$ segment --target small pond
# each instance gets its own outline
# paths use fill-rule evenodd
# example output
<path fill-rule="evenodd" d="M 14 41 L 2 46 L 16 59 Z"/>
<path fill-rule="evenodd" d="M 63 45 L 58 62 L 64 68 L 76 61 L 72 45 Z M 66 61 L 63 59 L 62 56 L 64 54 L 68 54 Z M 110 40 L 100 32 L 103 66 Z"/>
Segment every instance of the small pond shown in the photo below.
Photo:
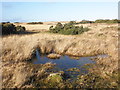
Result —
<path fill-rule="evenodd" d="M 50 62 L 56 64 L 55 68 L 54 69 L 54 70 L 59 71 L 63 71 L 68 74 L 72 75 L 74 77 L 78 75 L 79 74 L 84 74 L 88 73 L 88 71 L 84 66 L 84 65 L 89 64 L 93 64 L 96 62 L 91 59 L 94 58 L 99 57 L 103 57 L 103 58 L 107 56 L 108 55 L 100 55 L 88 57 L 71 57 L 66 55 L 62 56 L 58 59 L 51 59 L 46 56 L 48 55 L 40 55 L 39 51 L 37 49 L 36 51 L 36 57 L 31 61 L 35 64 L 44 64 L 48 62 Z M 77 69 L 75 71 L 71 69 L 74 69 L 72 68 Z"/>

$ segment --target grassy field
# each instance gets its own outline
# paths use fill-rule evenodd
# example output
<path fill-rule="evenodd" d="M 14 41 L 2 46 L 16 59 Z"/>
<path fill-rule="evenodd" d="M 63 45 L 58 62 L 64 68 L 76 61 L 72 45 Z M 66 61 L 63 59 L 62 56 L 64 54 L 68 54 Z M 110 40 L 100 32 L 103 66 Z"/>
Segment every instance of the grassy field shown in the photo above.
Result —
<path fill-rule="evenodd" d="M 48 68 L 52 66 L 52 64 L 51 64 L 40 65 L 40 69 L 36 72 L 32 71 L 34 67 L 30 67 L 31 64 L 28 64 L 30 59 L 34 56 L 36 48 L 37 49 L 39 49 L 41 53 L 50 53 L 53 51 L 59 54 L 63 54 L 75 56 L 90 56 L 100 54 L 107 54 L 110 56 L 102 59 L 97 57 L 96 62 L 99 65 L 93 66 L 96 67 L 90 71 L 99 74 L 106 82 L 106 78 L 110 84 L 111 82 L 110 87 L 115 88 L 113 87 L 117 87 L 116 82 L 118 81 L 115 79 L 109 79 L 107 78 L 111 78 L 108 76 L 112 76 L 114 72 L 117 73 L 118 65 L 118 30 L 117 28 L 118 24 L 78 24 L 78 26 L 89 27 L 90 29 L 89 31 L 79 35 L 67 35 L 55 34 L 47 32 L 45 31 L 49 31 L 49 27 L 52 25 L 55 26 L 57 22 L 44 22 L 43 24 L 33 25 L 29 25 L 25 23 L 18 23 L 14 25 L 20 25 L 26 27 L 27 31 L 34 32 L 39 32 L 34 34 L 13 35 L 1 37 L 2 41 L 1 43 L 0 41 L 0 45 L 2 45 L 2 49 L 0 49 L 0 51 L 2 51 L 1 57 L 3 62 L 3 87 L 23 87 L 21 88 L 28 87 L 42 87 L 42 85 L 42 84 L 37 86 L 31 83 L 32 81 L 30 81 L 32 77 L 36 78 L 35 82 L 32 83 L 43 83 L 44 80 L 49 74 L 45 68 L 45 65 L 49 67 Z M 64 81 L 57 86 L 60 87 L 62 86 L 65 87 L 69 86 L 74 87 L 69 84 L 64 84 Z M 45 83 L 43 87 L 52 87 Z M 106 87 L 108 87 L 101 84 L 101 86 L 99 84 L 98 87 Z M 36 82 L 38 78 L 40 81 L 41 82 Z M 80 85 L 80 82 L 78 81 L 77 85 Z M 45 77 L 41 78 L 39 78 L 43 75 Z M 21 78 L 23 78 L 23 81 L 20 81 Z M 89 88 L 89 84 L 88 87 L 86 86 L 85 88 Z M 29 84 L 25 82 L 29 82 L 31 84 Z M 63 22 L 61 23 L 65 23 L 67 22 Z M 26 68 L 24 67 L 28 67 L 28 69 Z M 19 72 L 19 76 L 17 75 Z M 29 76 L 25 76 L 25 74 L 27 75 Z M 44 74 L 41 73 L 44 72 Z M 95 86 L 90 86 L 93 87 Z"/>

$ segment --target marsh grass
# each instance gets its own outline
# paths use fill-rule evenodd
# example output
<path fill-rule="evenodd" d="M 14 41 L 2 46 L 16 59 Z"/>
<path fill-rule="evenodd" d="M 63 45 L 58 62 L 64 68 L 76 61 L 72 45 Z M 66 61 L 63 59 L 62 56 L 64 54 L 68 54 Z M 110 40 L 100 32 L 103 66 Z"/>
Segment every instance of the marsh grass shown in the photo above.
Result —
<path fill-rule="evenodd" d="M 105 58 L 101 59 L 100 58 L 96 59 L 97 66 L 94 66 L 93 70 L 90 71 L 95 73 L 93 73 L 86 76 L 82 76 L 84 77 L 84 80 L 80 79 L 74 83 L 70 83 L 66 81 L 67 82 L 59 83 L 56 87 L 62 88 L 60 87 L 72 87 L 89 88 L 94 87 L 94 88 L 98 87 L 102 88 L 103 87 L 108 87 L 112 88 L 117 87 L 116 84 L 116 79 L 117 73 L 116 75 L 112 75 L 114 71 L 118 69 L 118 44 L 117 42 L 118 38 L 118 34 L 117 29 L 112 27 L 106 28 L 108 25 L 104 26 L 106 25 L 101 26 L 97 25 L 97 29 L 95 25 L 95 27 L 91 27 L 91 30 L 80 35 L 64 35 L 48 33 L 39 33 L 28 35 L 12 35 L 1 38 L 2 42 L 0 42 L 0 45 L 2 45 L 2 48 L 0 48 L 1 53 L 1 57 L 4 64 L 3 65 L 4 67 L 3 72 L 3 76 L 7 78 L 3 78 L 4 83 L 3 86 L 6 87 L 14 87 L 16 86 L 12 83 L 18 83 L 20 82 L 13 80 L 13 76 L 16 78 L 18 76 L 14 76 L 14 74 L 18 72 L 17 71 L 13 72 L 13 70 L 17 70 L 21 69 L 21 72 L 18 73 L 25 73 L 28 75 L 34 75 L 29 77 L 34 78 L 35 82 L 30 80 L 31 84 L 33 82 L 37 84 L 31 85 L 31 87 L 46 87 L 47 89 L 47 84 L 44 83 L 45 78 L 47 78 L 47 76 L 43 79 L 37 78 L 36 80 L 36 76 L 39 75 L 43 76 L 42 72 L 37 73 L 33 72 L 29 74 L 30 70 L 34 70 L 29 68 L 27 73 L 25 72 L 27 65 L 22 63 L 31 59 L 34 54 L 36 49 L 39 49 L 40 53 L 50 53 L 53 51 L 56 53 L 65 55 L 80 56 L 88 56 L 100 54 L 108 54 L 110 57 Z M 51 65 L 46 64 L 41 67 L 38 68 L 40 68 L 45 72 L 46 72 L 45 66 L 46 67 Z M 98 38 L 98 36 L 101 32 L 105 37 Z M 17 64 L 9 64 L 13 61 L 17 62 L 15 63 Z M 109 76 L 112 80 L 107 80 L 106 77 L 108 78 Z M 22 87 L 27 87 L 27 84 L 26 84 L 20 87 Z M 18 62 L 22 62 L 19 65 Z M 21 86 L 18 85 L 17 88 Z M 48 87 L 53 87 L 48 85 Z M 111 75 L 112 76 L 114 77 L 110 77 Z M 18 69 L 15 68 L 19 67 L 18 68 Z"/>

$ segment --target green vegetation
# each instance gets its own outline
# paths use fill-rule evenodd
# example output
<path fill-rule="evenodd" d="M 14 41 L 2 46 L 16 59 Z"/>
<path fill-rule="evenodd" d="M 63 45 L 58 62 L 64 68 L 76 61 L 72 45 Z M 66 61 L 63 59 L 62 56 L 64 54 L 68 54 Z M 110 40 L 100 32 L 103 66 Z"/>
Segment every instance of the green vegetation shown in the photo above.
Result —
<path fill-rule="evenodd" d="M 1 22 L 0 27 L 2 27 L 1 31 L 2 29 L 2 35 L 15 34 L 20 32 L 24 32 L 26 30 L 25 27 L 21 26 L 16 26 L 13 24 L 8 22 L 6 23 L 2 23 Z"/>
<path fill-rule="evenodd" d="M 103 20 L 104 19 L 99 19 L 94 22 L 96 23 L 120 23 L 120 20 L 115 19 L 111 20 L 107 19 Z"/>
<path fill-rule="evenodd" d="M 21 26 L 17 26 L 16 29 L 16 31 L 20 32 L 18 31 L 23 32 L 25 31 L 25 27 Z"/>
<path fill-rule="evenodd" d="M 43 24 L 43 22 L 28 22 L 30 23 L 26 23 L 29 24 Z"/>
<path fill-rule="evenodd" d="M 49 85 L 54 87 L 55 86 L 58 84 L 63 82 L 63 77 L 61 75 L 55 74 L 56 75 L 48 76 L 46 80 L 46 81 Z"/>
<path fill-rule="evenodd" d="M 96 73 L 90 73 L 83 75 L 79 75 L 77 78 L 77 79 L 72 80 L 72 83 L 70 78 L 66 79 L 62 78 L 62 77 L 61 75 L 57 75 L 49 76 L 44 78 L 42 82 L 42 79 L 39 79 L 32 83 L 35 85 L 38 85 L 34 87 L 38 87 L 53 88 L 77 88 L 81 89 L 86 88 L 112 88 L 116 89 L 119 88 L 118 81 L 118 74 L 116 74 L 116 73 L 111 76 L 106 76 L 106 78 Z"/>
<path fill-rule="evenodd" d="M 13 22 L 16 23 L 21 23 L 19 22 Z"/>
<path fill-rule="evenodd" d="M 77 24 L 83 24 L 92 23 L 96 23 L 94 21 L 84 20 L 83 20 Z"/>
<path fill-rule="evenodd" d="M 49 28 L 50 32 L 54 33 L 58 33 L 68 35 L 75 35 L 82 34 L 82 33 L 87 31 L 90 29 L 86 27 L 85 28 L 82 26 L 78 27 L 80 26 L 75 26 L 75 22 L 72 21 L 68 23 L 63 25 L 59 22 L 60 23 L 56 23 L 58 24 L 54 27 L 52 26 Z"/>
<path fill-rule="evenodd" d="M 111 24 L 116 23 L 120 23 L 120 20 L 115 19 L 111 20 L 107 19 L 103 20 L 104 19 L 99 19 L 95 21 L 83 20 L 81 22 L 71 21 L 68 23 L 64 24 L 64 25 L 59 22 L 60 23 L 56 23 L 58 24 L 54 27 L 52 26 L 49 28 L 50 32 L 55 33 L 57 33 L 67 35 L 76 35 L 81 34 L 89 30 L 89 28 L 87 27 L 80 26 L 76 26 L 74 25 L 81 24 L 94 23 L 104 23 Z"/>
<path fill-rule="evenodd" d="M 111 19 L 113 20 L 107 19 L 97 19 L 99 20 L 91 21 L 87 20 L 83 20 L 75 24 L 81 24 L 94 23 L 106 23 L 110 24 L 115 23 L 120 23 L 120 20 L 116 19 Z"/>
<path fill-rule="evenodd" d="M 119 74 L 116 74 L 116 76 L 114 75 L 112 75 L 112 78 L 108 76 L 108 78 L 106 79 L 102 77 L 98 74 L 94 73 L 89 73 L 85 75 L 80 75 L 75 83 L 77 86 L 77 88 L 118 88 L 118 83 L 117 85 L 118 80 L 115 78 L 119 77 L 117 75 Z"/>

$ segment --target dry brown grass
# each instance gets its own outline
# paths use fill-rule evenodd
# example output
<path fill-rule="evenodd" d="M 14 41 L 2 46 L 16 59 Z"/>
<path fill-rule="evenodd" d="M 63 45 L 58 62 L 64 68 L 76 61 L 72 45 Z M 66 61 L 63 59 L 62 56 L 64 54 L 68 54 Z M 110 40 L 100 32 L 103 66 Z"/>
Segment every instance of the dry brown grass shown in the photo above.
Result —
<path fill-rule="evenodd" d="M 84 56 L 100 54 L 107 54 L 111 57 L 105 59 L 101 59 L 97 61 L 98 63 L 102 64 L 108 68 L 103 69 L 105 70 L 104 72 L 112 73 L 112 72 L 118 68 L 118 35 L 117 24 L 110 25 L 104 24 L 83 24 L 91 28 L 91 30 L 80 35 L 65 35 L 46 33 L 40 33 L 28 35 L 15 35 L 4 37 L 2 39 L 2 50 L 0 48 L 0 51 L 2 51 L 2 60 L 4 62 L 10 62 L 15 61 L 19 62 L 24 61 L 31 59 L 36 49 L 39 49 L 41 53 L 49 53 L 52 51 L 59 54 L 64 54 L 76 56 Z M 104 74 L 103 72 L 102 72 L 103 68 L 99 68 L 100 71 Z M 32 28 L 30 29 L 35 29 L 33 28 Z M 34 27 L 36 26 L 35 24 Z M 4 64 L 3 66 L 5 66 Z"/>
<path fill-rule="evenodd" d="M 24 60 L 30 58 L 36 48 L 38 48 L 40 49 L 42 53 L 49 52 L 53 51 L 52 50 L 57 53 L 62 54 L 64 53 L 65 54 L 79 56 L 88 55 L 92 55 L 102 53 L 108 53 L 110 56 L 113 52 L 117 51 L 117 38 L 118 40 L 117 28 L 111 28 L 113 27 L 106 29 L 108 28 L 103 29 L 99 28 L 102 26 L 99 26 L 95 29 L 91 29 L 90 31 L 83 33 L 85 34 L 73 36 L 74 35 L 64 35 L 56 34 L 44 33 L 40 33 L 29 35 L 24 35 L 20 36 L 18 35 L 14 35 L 6 37 L 3 37 L 2 41 L 3 45 L 2 52 L 3 57 L 1 58 L 4 60 Z M 109 48 L 113 48 L 112 50 Z M 106 26 L 108 27 L 107 24 Z"/>
<path fill-rule="evenodd" d="M 48 31 L 50 26 L 53 26 L 51 25 L 55 26 L 58 22 L 43 22 L 43 24 L 34 24 L 20 23 L 13 23 L 16 25 L 20 25 L 25 27 L 27 31 L 41 31 L 39 32 L 44 31 Z M 64 22 L 60 22 L 63 24 L 68 23 L 68 21 L 62 21 Z"/>
<path fill-rule="evenodd" d="M 41 64 L 37 65 L 24 62 L 12 62 L 10 63 L 4 63 L 4 65 L 2 73 L 3 73 L 2 78 L 3 82 L 2 80 L 2 88 L 16 88 L 14 87 L 21 88 L 35 88 L 34 85 L 38 83 L 38 84 L 41 84 L 37 82 L 39 81 L 37 80 L 42 81 L 44 79 L 46 79 L 49 74 L 48 71 L 49 69 L 53 68 L 54 64 L 48 63 L 47 63 L 43 65 Z M 34 83 L 31 84 L 31 80 L 34 80 Z"/>

